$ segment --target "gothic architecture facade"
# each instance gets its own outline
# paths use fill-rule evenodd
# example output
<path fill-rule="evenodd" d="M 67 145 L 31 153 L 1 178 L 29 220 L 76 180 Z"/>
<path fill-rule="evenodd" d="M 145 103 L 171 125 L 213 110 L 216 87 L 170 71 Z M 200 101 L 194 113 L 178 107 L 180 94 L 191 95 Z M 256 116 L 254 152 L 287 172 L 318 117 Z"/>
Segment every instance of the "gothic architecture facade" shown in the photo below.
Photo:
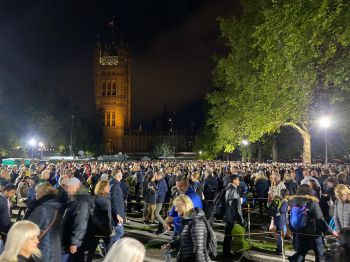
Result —
<path fill-rule="evenodd" d="M 118 41 L 112 40 L 105 42 L 99 40 L 96 45 L 94 57 L 95 57 L 94 66 L 94 93 L 97 118 L 97 125 L 99 125 L 102 131 L 106 149 L 106 153 L 124 152 L 124 132 L 131 127 L 131 59 L 130 54 L 125 44 L 120 40 Z"/>
<path fill-rule="evenodd" d="M 193 136 L 183 134 L 181 135 L 173 130 L 172 122 L 167 123 L 173 119 L 167 115 L 165 119 L 166 124 L 161 132 L 154 131 L 147 134 L 138 130 L 132 131 L 131 122 L 131 105 L 132 99 L 131 76 L 131 55 L 126 45 L 121 39 L 116 40 L 114 32 L 116 32 L 112 21 L 108 24 L 109 28 L 109 37 L 97 41 L 94 54 L 94 93 L 97 124 L 102 133 L 105 149 L 105 154 L 111 155 L 121 152 L 125 153 L 150 152 L 154 144 L 160 141 L 167 142 L 173 145 L 176 151 L 190 151 L 192 147 Z"/>

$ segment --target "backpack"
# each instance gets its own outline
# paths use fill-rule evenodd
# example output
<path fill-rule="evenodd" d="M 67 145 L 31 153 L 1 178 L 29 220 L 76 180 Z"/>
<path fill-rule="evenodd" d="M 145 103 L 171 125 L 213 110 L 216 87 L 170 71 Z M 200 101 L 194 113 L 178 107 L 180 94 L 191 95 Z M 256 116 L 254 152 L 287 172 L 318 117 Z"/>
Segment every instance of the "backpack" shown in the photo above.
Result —
<path fill-rule="evenodd" d="M 221 189 L 218 193 L 214 198 L 213 203 L 213 208 L 214 214 L 216 214 L 220 216 L 224 216 L 225 212 L 226 201 L 225 200 L 226 189 Z"/>
<path fill-rule="evenodd" d="M 204 218 L 203 220 L 206 226 L 207 230 L 207 236 L 206 249 L 204 249 L 209 251 L 209 254 L 212 254 L 215 258 L 217 255 L 217 247 L 218 249 L 217 239 L 216 235 L 214 231 L 207 220 Z M 189 222 L 189 226 L 188 230 L 190 234 L 193 222 L 191 222 L 190 224 Z"/>
<path fill-rule="evenodd" d="M 290 213 L 290 224 L 293 229 L 297 231 L 299 231 L 305 229 L 306 226 L 309 221 L 309 216 L 310 211 L 306 204 L 301 204 L 303 205 L 296 205 L 292 206 Z"/>
<path fill-rule="evenodd" d="M 275 197 L 270 204 L 267 210 L 268 215 L 272 217 L 275 217 L 279 215 L 280 213 L 280 209 L 282 205 L 282 203 L 283 203 L 281 198 L 277 197 Z"/>

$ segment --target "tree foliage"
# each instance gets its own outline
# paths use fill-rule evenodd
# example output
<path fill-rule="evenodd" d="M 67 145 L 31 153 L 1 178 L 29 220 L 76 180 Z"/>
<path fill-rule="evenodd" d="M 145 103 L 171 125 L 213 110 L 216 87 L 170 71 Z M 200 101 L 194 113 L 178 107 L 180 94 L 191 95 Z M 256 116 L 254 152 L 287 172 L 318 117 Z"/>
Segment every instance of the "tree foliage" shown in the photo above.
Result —
<path fill-rule="evenodd" d="M 220 19 L 220 29 L 229 49 L 229 54 L 219 59 L 214 74 L 215 91 L 207 96 L 211 105 L 210 116 L 208 124 L 213 126 L 216 134 L 216 148 L 223 148 L 229 153 L 244 137 L 253 142 L 267 134 L 278 131 L 282 125 L 288 124 L 307 135 L 310 122 L 326 104 L 328 105 L 340 100 L 343 92 L 349 90 L 350 54 L 350 1 L 338 0 L 282 0 L 243 0 L 243 12 L 240 16 L 227 19 Z"/>

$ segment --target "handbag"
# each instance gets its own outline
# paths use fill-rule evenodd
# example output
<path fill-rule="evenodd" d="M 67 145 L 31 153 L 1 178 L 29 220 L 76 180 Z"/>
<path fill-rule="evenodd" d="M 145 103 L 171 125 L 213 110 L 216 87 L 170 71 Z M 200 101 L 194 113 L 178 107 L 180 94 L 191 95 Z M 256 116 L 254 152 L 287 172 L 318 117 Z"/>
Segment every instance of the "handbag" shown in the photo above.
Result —
<path fill-rule="evenodd" d="M 38 236 L 38 240 L 40 241 L 46 234 L 53 225 L 55 221 L 57 216 L 57 212 L 59 211 L 55 210 L 55 214 L 53 219 L 47 228 Z"/>

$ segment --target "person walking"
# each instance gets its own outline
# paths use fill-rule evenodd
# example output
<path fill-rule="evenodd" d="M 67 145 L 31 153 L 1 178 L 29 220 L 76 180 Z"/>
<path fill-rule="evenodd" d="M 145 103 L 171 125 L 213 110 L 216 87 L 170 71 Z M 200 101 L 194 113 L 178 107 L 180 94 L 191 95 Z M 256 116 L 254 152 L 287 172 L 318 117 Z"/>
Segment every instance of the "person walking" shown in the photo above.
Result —
<path fill-rule="evenodd" d="M 41 232 L 43 232 L 39 244 L 39 248 L 42 252 L 42 257 L 43 261 L 60 262 L 61 250 L 61 227 L 62 215 L 60 211 L 62 205 L 56 198 L 56 191 L 49 182 L 45 182 L 37 185 L 36 188 L 36 200 L 32 204 L 28 220 L 34 223 L 39 226 Z"/>
<path fill-rule="evenodd" d="M 157 182 L 156 191 L 156 202 L 155 217 L 158 221 L 158 234 L 165 232 L 167 226 L 164 220 L 160 214 L 160 212 L 162 209 L 165 199 L 166 195 L 168 191 L 168 186 L 164 178 L 164 174 L 161 172 L 157 172 L 155 178 Z"/>
<path fill-rule="evenodd" d="M 66 209 L 64 213 L 62 224 L 63 231 L 62 238 L 62 244 L 63 254 L 60 261 L 64 262 L 79 261 L 77 262 L 85 261 L 84 252 L 88 250 L 93 239 L 92 234 L 92 228 L 89 224 L 90 220 L 90 213 L 93 207 L 93 202 L 90 195 L 86 192 L 80 190 L 82 185 L 80 179 L 73 177 L 68 180 L 66 187 L 69 198 L 69 200 L 66 205 Z"/>
<path fill-rule="evenodd" d="M 335 188 L 335 195 L 337 199 L 335 202 L 334 211 L 334 220 L 338 233 L 341 229 L 345 228 L 350 227 L 350 190 L 346 185 L 342 184 L 338 184 Z"/>
<path fill-rule="evenodd" d="M 318 201 L 319 200 L 312 195 L 312 190 L 308 184 L 304 184 L 299 186 L 298 190 L 295 196 L 291 197 L 290 207 L 291 205 L 290 218 L 290 227 L 293 233 L 293 246 L 296 253 L 287 259 L 293 262 L 299 262 L 304 261 L 306 255 L 309 250 L 314 250 L 315 254 L 315 262 L 324 261 L 324 252 L 325 250 L 323 240 L 323 234 L 327 232 L 338 237 L 338 233 L 332 230 L 325 221 L 320 207 Z"/>
<path fill-rule="evenodd" d="M 240 184 L 239 175 L 231 175 L 230 180 L 231 181 L 226 188 L 225 193 L 225 211 L 224 215 L 225 229 L 225 233 L 223 247 L 223 255 L 226 257 L 230 257 L 233 255 L 230 251 L 231 247 L 232 237 L 231 233 L 234 226 L 236 222 L 242 225 L 245 223 L 243 218 L 241 205 L 241 198 L 237 189 Z"/>
<path fill-rule="evenodd" d="M 115 235 L 111 237 L 111 244 L 112 244 L 120 239 L 124 234 L 124 223 L 126 214 L 125 211 L 123 192 L 120 186 L 121 181 L 123 177 L 123 173 L 119 170 L 114 170 L 112 173 L 112 177 L 113 177 L 110 182 L 110 192 L 111 206 L 112 220 L 114 224 L 116 231 Z"/>

